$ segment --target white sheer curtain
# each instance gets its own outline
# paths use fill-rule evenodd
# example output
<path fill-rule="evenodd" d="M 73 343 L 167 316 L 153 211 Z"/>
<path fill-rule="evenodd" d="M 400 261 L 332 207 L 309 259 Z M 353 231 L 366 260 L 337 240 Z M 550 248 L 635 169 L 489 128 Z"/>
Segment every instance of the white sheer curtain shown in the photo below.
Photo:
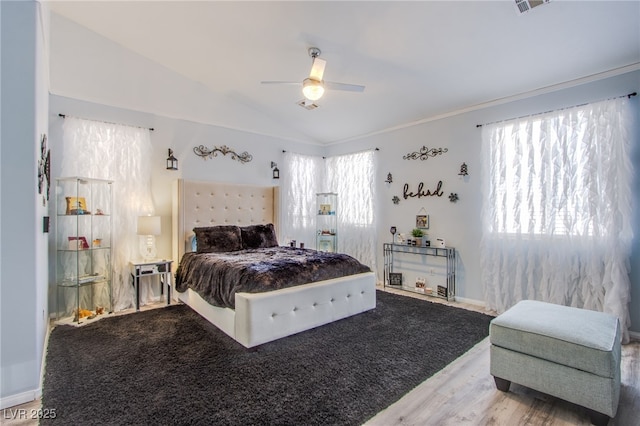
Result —
<path fill-rule="evenodd" d="M 315 223 L 316 219 L 316 194 L 322 191 L 322 183 L 324 179 L 324 159 L 320 157 L 303 155 L 285 152 L 283 158 L 283 164 L 281 176 L 281 202 L 280 211 L 279 238 L 283 244 L 288 245 L 293 238 L 299 243 L 305 243 L 306 247 L 311 248 L 315 247 L 316 235 Z"/>
<path fill-rule="evenodd" d="M 331 157 L 326 158 L 326 191 L 338 193 L 338 223 L 339 251 L 349 254 L 376 271 L 376 236 L 375 193 L 373 189 L 376 164 L 376 156 L 374 151 L 365 151 L 357 153 Z"/>
<path fill-rule="evenodd" d="M 138 237 L 136 233 L 137 217 L 141 215 L 154 214 L 154 209 L 151 197 L 150 172 L 151 143 L 149 130 L 141 128 L 66 117 L 64 122 L 61 175 L 113 180 L 112 239 L 112 267 L 113 271 L 112 294 L 114 311 L 134 306 L 134 293 L 131 283 L 129 261 L 138 256 Z M 146 286 L 140 296 L 143 304 L 150 296 Z"/>
<path fill-rule="evenodd" d="M 621 98 L 485 126 L 482 133 L 483 171 L 483 238 L 481 246 L 481 261 L 482 279 L 487 307 L 501 313 L 522 299 L 531 299 L 607 312 L 619 317 L 623 333 L 623 343 L 628 341 L 630 287 L 629 260 L 632 236 L 631 215 L 630 109 L 628 99 Z"/>
<path fill-rule="evenodd" d="M 320 192 L 334 192 L 338 194 L 338 243 L 339 251 L 353 256 L 376 271 L 375 195 L 373 186 L 376 163 L 374 151 L 368 151 L 352 154 L 326 158 L 285 153 L 281 182 L 281 212 L 280 237 L 286 244 L 293 238 L 309 247 L 315 247 L 316 235 L 316 194 Z"/>

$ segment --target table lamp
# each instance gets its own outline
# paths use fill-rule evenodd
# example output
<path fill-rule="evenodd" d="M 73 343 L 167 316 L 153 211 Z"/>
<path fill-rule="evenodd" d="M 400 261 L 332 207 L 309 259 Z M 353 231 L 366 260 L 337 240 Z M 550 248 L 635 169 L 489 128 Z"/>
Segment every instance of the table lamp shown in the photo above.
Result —
<path fill-rule="evenodd" d="M 140 237 L 140 253 L 145 262 L 156 258 L 157 253 L 155 240 L 155 236 L 161 234 L 161 218 L 158 216 L 139 216 L 137 222 L 137 233 Z"/>

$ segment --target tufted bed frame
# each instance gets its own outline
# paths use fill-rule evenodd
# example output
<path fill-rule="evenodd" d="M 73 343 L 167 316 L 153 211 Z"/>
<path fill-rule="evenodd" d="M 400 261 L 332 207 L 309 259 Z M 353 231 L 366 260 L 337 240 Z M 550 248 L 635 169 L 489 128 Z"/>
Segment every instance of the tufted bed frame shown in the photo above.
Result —
<path fill-rule="evenodd" d="M 262 293 L 236 293 L 235 310 L 211 305 L 191 289 L 183 293 L 174 292 L 180 300 L 245 347 L 252 347 L 357 314 L 375 308 L 376 303 L 375 276 L 373 272 L 360 274 Z M 179 179 L 173 185 L 173 260 L 177 264 L 188 248 L 187 241 L 193 233 L 193 227 L 224 225 L 245 226 L 272 222 L 278 230 L 279 187 L 266 187 L 197 181 Z"/>

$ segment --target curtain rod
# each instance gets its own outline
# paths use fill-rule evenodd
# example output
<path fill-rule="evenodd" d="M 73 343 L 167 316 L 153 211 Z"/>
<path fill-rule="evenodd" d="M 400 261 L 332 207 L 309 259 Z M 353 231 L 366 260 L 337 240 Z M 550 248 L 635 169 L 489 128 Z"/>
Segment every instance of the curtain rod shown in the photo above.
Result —
<path fill-rule="evenodd" d="M 581 104 L 549 111 L 533 114 L 501 120 L 499 120 L 483 124 L 477 124 L 476 127 L 479 128 L 485 125 L 494 124 L 499 122 L 508 121 L 521 118 L 534 116 L 544 114 L 555 111 L 587 105 L 594 102 L 590 102 Z M 622 95 L 614 98 L 613 99 L 626 97 L 630 99 L 632 97 L 637 96 L 637 92 L 633 92 L 626 95 Z M 593 101 L 596 102 L 598 101 Z"/>
<path fill-rule="evenodd" d="M 369 151 L 369 149 L 365 149 L 365 150 L 355 152 L 353 153 L 364 152 Z M 372 150 L 377 151 L 381 150 L 380 149 L 376 147 L 377 148 L 373 148 Z M 284 153 L 288 152 L 286 150 L 282 150 L 283 154 Z"/>
<path fill-rule="evenodd" d="M 123 125 L 127 126 L 140 128 L 145 129 L 149 129 L 147 130 L 153 131 L 156 129 L 152 128 L 148 128 L 141 126 L 134 126 L 118 123 L 101 120 L 89 119 L 84 118 L 75 116 L 67 115 L 70 117 L 72 117 L 86 120 L 99 122 L 108 124 Z M 68 116 L 65 114 L 59 113 L 58 115 L 63 118 L 65 118 Z"/>

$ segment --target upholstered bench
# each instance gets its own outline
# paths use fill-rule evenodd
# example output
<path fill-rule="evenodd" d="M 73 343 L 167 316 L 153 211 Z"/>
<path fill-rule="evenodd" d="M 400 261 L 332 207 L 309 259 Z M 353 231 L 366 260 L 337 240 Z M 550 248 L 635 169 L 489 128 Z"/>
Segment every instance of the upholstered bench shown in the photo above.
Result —
<path fill-rule="evenodd" d="M 620 391 L 620 363 L 621 359 L 620 328 L 616 317 L 605 313 L 529 300 L 520 302 L 493 320 L 490 326 L 490 371 L 499 390 L 508 392 L 511 381 L 587 408 L 592 423 L 606 425 L 610 417 L 616 416 Z"/>

